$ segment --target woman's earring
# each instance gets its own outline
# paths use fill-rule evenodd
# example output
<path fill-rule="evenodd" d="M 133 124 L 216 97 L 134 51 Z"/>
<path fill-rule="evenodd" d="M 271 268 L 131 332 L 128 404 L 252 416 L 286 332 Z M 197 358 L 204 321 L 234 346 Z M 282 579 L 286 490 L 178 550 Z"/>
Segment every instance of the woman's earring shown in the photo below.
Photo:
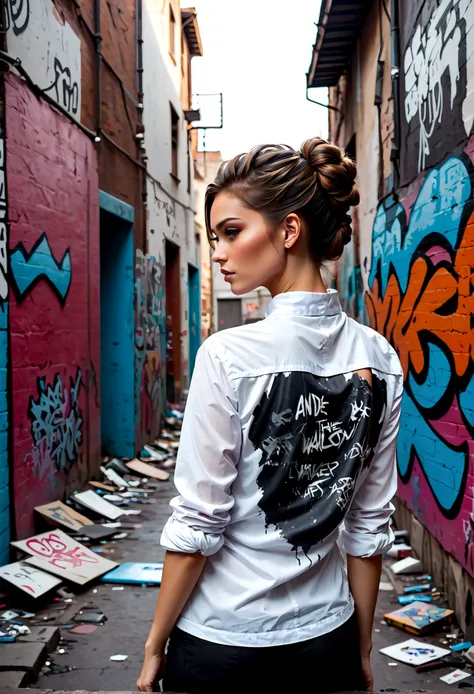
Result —
<path fill-rule="evenodd" d="M 287 248 L 290 248 L 290 244 L 285 244 L 286 249 Z"/>

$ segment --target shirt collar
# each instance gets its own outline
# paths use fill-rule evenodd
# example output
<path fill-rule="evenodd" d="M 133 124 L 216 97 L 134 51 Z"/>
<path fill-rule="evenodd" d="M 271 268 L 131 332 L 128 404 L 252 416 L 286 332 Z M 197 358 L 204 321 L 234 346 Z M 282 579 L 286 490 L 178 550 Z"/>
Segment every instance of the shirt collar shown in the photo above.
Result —
<path fill-rule="evenodd" d="M 267 307 L 265 314 L 267 317 L 274 313 L 283 313 L 296 315 L 317 316 L 327 316 L 336 315 L 342 312 L 342 308 L 340 304 L 337 291 L 331 288 L 325 293 L 320 293 L 296 291 L 279 294 L 271 300 Z"/>

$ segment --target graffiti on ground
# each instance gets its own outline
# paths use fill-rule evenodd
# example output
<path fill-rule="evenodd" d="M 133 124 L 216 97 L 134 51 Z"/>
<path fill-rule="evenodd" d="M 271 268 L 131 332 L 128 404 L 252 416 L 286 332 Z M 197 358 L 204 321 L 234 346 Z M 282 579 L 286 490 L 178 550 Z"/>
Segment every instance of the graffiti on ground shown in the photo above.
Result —
<path fill-rule="evenodd" d="M 79 404 L 79 396 L 82 383 L 82 373 L 79 367 L 74 380 L 71 376 L 69 388 L 64 386 L 59 374 L 55 375 L 53 385 L 46 384 L 46 379 L 40 378 L 37 383 L 38 395 L 36 401 L 32 396 L 30 400 L 28 414 L 32 422 L 31 429 L 34 445 L 31 457 L 36 474 L 41 480 L 54 469 L 62 473 L 66 473 L 73 462 L 77 459 L 82 439 L 83 416 Z"/>
<path fill-rule="evenodd" d="M 469 459 L 474 453 L 474 335 L 471 318 L 474 313 L 474 269 L 472 260 L 474 244 L 474 211 L 470 178 L 473 174 L 473 167 L 467 156 L 449 158 L 437 168 L 428 173 L 412 207 L 409 219 L 403 206 L 391 200 L 385 201 L 378 209 L 373 229 L 372 261 L 366 299 L 371 325 L 387 337 L 399 354 L 405 374 L 405 387 L 400 434 L 398 440 L 398 467 L 402 482 L 410 483 L 414 468 L 421 470 L 429 488 L 430 501 L 424 496 L 425 512 L 434 501 L 444 521 L 456 519 L 466 502 Z M 443 521 L 439 520 L 438 531 L 442 532 Z M 422 515 L 424 509 L 416 508 L 415 513 Z"/>

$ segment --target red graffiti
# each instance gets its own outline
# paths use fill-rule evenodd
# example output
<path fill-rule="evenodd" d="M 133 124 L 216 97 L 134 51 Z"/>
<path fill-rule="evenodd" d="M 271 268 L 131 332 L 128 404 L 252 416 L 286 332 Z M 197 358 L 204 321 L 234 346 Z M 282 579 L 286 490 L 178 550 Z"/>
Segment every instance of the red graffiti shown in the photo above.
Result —
<path fill-rule="evenodd" d="M 41 539 L 34 538 L 27 541 L 26 545 L 31 552 L 40 557 L 48 560 L 51 565 L 61 569 L 78 568 L 87 563 L 91 564 L 98 563 L 99 559 L 80 546 L 67 550 L 67 545 L 60 539 L 58 535 L 51 533 L 48 537 Z"/>

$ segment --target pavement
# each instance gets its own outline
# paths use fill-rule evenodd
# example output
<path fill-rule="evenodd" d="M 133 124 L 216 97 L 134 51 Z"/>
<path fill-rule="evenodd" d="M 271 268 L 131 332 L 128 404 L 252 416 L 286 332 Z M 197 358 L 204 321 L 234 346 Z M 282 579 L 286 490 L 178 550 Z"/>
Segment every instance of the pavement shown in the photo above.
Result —
<path fill-rule="evenodd" d="M 97 583 L 75 596 L 62 612 L 53 609 L 60 603 L 53 603 L 36 617 L 40 620 L 46 616 L 45 625 L 67 626 L 82 607 L 94 608 L 106 614 L 107 621 L 94 632 L 87 634 L 73 634 L 61 628 L 63 640 L 48 658 L 48 672 L 41 672 L 36 683 L 30 686 L 38 690 L 130 691 L 136 689 L 136 680 L 141 668 L 144 646 L 154 612 L 158 589 L 153 587 L 125 586 L 122 591 L 112 590 L 112 584 Z M 378 652 L 380 648 L 415 637 L 383 622 L 384 613 L 397 609 L 396 594 L 393 589 L 380 591 L 375 621 L 373 663 L 376 690 L 383 691 L 409 690 L 442 691 L 449 687 L 438 678 L 454 669 L 449 668 L 419 675 L 411 666 L 400 663 L 390 667 L 391 660 Z M 161 562 L 165 555 L 159 543 L 161 530 L 169 515 L 169 500 L 174 494 L 172 475 L 169 481 L 160 483 L 154 497 L 157 503 L 138 507 L 143 511 L 135 520 L 143 526 L 130 532 L 127 538 L 108 545 L 115 552 L 104 555 L 116 561 Z M 118 654 L 126 655 L 127 659 L 121 662 L 110 662 L 110 657 Z M 442 635 L 438 634 L 427 641 L 440 645 Z M 389 574 L 384 567 L 382 582 L 389 583 Z M 0 672 L 0 692 L 2 688 L 2 677 Z M 345 660 L 341 651 L 341 666 Z"/>

